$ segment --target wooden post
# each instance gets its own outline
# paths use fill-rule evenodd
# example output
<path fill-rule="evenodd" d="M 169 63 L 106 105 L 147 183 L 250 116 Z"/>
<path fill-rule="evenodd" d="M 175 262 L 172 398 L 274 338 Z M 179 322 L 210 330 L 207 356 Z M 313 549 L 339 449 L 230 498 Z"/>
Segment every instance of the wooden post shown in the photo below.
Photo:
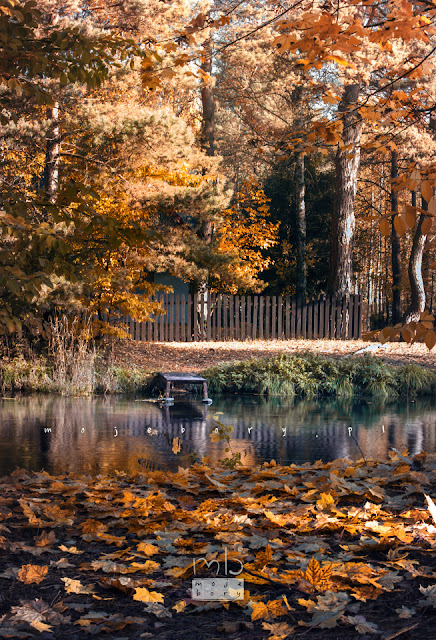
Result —
<path fill-rule="evenodd" d="M 223 323 L 224 337 L 224 341 L 228 341 L 228 297 L 227 295 L 223 295 Z"/>
<path fill-rule="evenodd" d="M 212 336 L 211 327 L 212 323 L 211 302 L 211 297 L 212 295 L 208 290 L 207 295 L 207 322 L 206 327 L 207 337 L 207 341 L 211 341 L 211 334 Z"/>
<path fill-rule="evenodd" d="M 234 340 L 234 317 L 235 311 L 234 296 L 232 295 L 230 296 L 229 297 L 229 308 L 230 330 L 230 340 Z"/>
<path fill-rule="evenodd" d="M 296 337 L 297 339 L 301 338 L 302 334 L 302 311 L 301 300 L 297 298 L 296 305 Z"/>
<path fill-rule="evenodd" d="M 331 300 L 330 296 L 326 296 L 325 302 L 324 315 L 324 337 L 328 339 L 329 337 L 330 339 L 330 308 Z"/>
<path fill-rule="evenodd" d="M 270 329 L 270 296 L 266 296 L 265 305 L 265 333 L 264 337 L 268 340 L 271 336 Z"/>
<path fill-rule="evenodd" d="M 313 331 L 313 337 L 316 339 L 320 338 L 319 337 L 319 307 L 320 301 L 321 300 L 317 299 L 314 302 L 314 310 Z"/>
<path fill-rule="evenodd" d="M 198 320 L 198 309 L 199 299 L 199 295 L 198 293 L 194 295 L 193 304 L 193 338 L 195 342 L 199 339 L 198 334 L 199 327 Z"/>
<path fill-rule="evenodd" d="M 319 304 L 319 312 L 318 337 L 322 339 L 323 338 L 325 337 L 324 328 L 324 297 L 323 295 L 320 299 Z"/>
<path fill-rule="evenodd" d="M 169 336 L 168 338 L 170 342 L 174 342 L 174 336 L 175 314 L 175 304 L 174 295 L 170 293 L 169 298 L 169 314 L 168 321 L 169 327 L 169 333 L 168 331 Z"/>
<path fill-rule="evenodd" d="M 253 301 L 253 313 L 252 334 L 252 339 L 255 340 L 257 336 L 258 313 L 258 296 L 254 296 Z"/>
<path fill-rule="evenodd" d="M 277 296 L 272 296 L 272 307 L 271 328 L 271 338 L 274 339 L 276 338 L 277 322 Z"/>
<path fill-rule="evenodd" d="M 246 301 L 246 339 L 251 338 L 251 321 L 252 301 L 251 296 L 247 296 Z"/>
<path fill-rule="evenodd" d="M 205 294 L 203 291 L 200 295 L 200 340 L 204 342 L 205 336 Z"/>
<path fill-rule="evenodd" d="M 290 327 L 290 299 L 289 295 L 286 296 L 285 305 L 285 339 L 289 339 L 291 334 Z"/>
<path fill-rule="evenodd" d="M 186 308 L 185 297 L 183 293 L 180 297 L 180 340 L 183 342 L 187 341 L 186 340 Z"/>
<path fill-rule="evenodd" d="M 245 296 L 241 296 L 241 340 L 245 340 L 245 336 L 246 316 L 246 300 Z"/>
<path fill-rule="evenodd" d="M 260 295 L 259 300 L 259 339 L 263 339 L 264 337 L 264 318 L 265 314 L 264 297 Z"/>
<path fill-rule="evenodd" d="M 330 321 L 330 338 L 335 338 L 336 334 L 336 304 L 337 304 L 335 295 L 333 295 L 331 300 Z"/>
<path fill-rule="evenodd" d="M 307 335 L 307 309 L 308 311 L 307 305 L 305 301 L 303 301 L 302 312 L 302 335 L 303 339 L 306 339 Z"/>
<path fill-rule="evenodd" d="M 188 294 L 187 299 L 187 341 L 190 342 L 192 341 L 192 298 L 191 294 Z M 194 304 L 194 309 L 195 307 L 195 302 Z"/>
<path fill-rule="evenodd" d="M 313 336 L 313 302 L 312 298 L 310 298 L 307 307 L 308 321 L 308 325 L 307 338 L 312 340 Z"/>
<path fill-rule="evenodd" d="M 222 338 L 221 334 L 222 322 L 222 295 L 218 293 L 217 300 L 218 298 L 217 311 L 217 331 L 216 340 L 220 342 Z"/>
<path fill-rule="evenodd" d="M 284 339 L 283 338 L 283 300 L 282 296 L 278 296 L 278 307 L 277 311 L 278 315 L 278 327 L 277 332 L 278 330 L 277 338 L 280 340 Z"/>
<path fill-rule="evenodd" d="M 240 308 L 240 304 L 239 297 L 237 294 L 235 297 L 235 338 L 238 342 L 240 339 L 240 324 L 239 320 Z"/>
<path fill-rule="evenodd" d="M 362 312 L 363 304 L 361 295 L 359 293 L 358 298 L 358 321 L 357 338 L 359 339 L 361 338 L 362 330 Z"/>
<path fill-rule="evenodd" d="M 291 339 L 295 339 L 296 337 L 297 312 L 296 300 L 293 296 L 291 303 Z"/>

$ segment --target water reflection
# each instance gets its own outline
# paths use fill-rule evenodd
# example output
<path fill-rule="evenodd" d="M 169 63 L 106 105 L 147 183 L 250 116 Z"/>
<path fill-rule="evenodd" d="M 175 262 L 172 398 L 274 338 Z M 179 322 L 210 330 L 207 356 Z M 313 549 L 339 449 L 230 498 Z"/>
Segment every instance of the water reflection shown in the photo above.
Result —
<path fill-rule="evenodd" d="M 295 402 L 257 397 L 226 397 L 215 399 L 213 407 L 208 407 L 194 401 L 176 402 L 171 408 L 148 402 L 110 398 L 95 398 L 91 399 L 40 396 L 0 400 L 0 473 L 8 473 L 17 466 L 37 470 L 44 468 L 53 474 L 69 471 L 100 473 L 116 469 L 134 471 L 146 465 L 176 470 L 180 464 L 188 464 L 187 453 L 195 451 L 201 457 L 208 454 L 214 464 L 225 456 L 226 442 L 212 443 L 208 435 L 215 424 L 214 416 L 224 423 L 234 425 L 231 449 L 241 452 L 244 464 L 252 464 L 273 459 L 280 463 L 326 461 L 341 457 L 357 458 L 361 456 L 359 446 L 366 457 L 386 459 L 389 448 L 407 448 L 413 455 L 423 450 L 436 452 L 436 408 L 432 399 L 400 404 L 385 404 L 381 401 L 363 402 L 348 400 Z M 179 436 L 184 446 L 178 457 L 171 451 L 172 439 Z"/>

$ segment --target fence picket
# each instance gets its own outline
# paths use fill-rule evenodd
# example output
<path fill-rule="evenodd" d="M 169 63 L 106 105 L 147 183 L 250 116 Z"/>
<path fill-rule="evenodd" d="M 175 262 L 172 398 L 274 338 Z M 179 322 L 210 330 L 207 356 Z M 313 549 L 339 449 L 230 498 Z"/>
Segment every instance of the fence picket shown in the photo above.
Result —
<path fill-rule="evenodd" d="M 265 336 L 264 334 L 265 339 L 269 339 L 271 334 L 270 333 L 270 296 L 266 296 L 265 305 Z"/>
<path fill-rule="evenodd" d="M 235 297 L 235 339 L 238 340 L 240 339 L 240 302 L 239 297 L 237 294 Z"/>
<path fill-rule="evenodd" d="M 271 338 L 274 339 L 276 338 L 277 318 L 277 296 L 272 296 L 272 307 L 271 328 Z"/>
<path fill-rule="evenodd" d="M 278 296 L 278 306 L 277 310 L 278 316 L 277 338 L 281 340 L 282 338 L 283 340 L 283 301 L 282 296 Z"/>
<path fill-rule="evenodd" d="M 241 318 L 240 322 L 241 336 L 241 340 L 244 340 L 246 336 L 245 330 L 246 324 L 246 300 L 245 296 L 241 296 Z"/>
<path fill-rule="evenodd" d="M 285 339 L 289 339 L 291 334 L 290 331 L 290 298 L 287 294 L 285 301 Z"/>
<path fill-rule="evenodd" d="M 218 297 L 217 312 L 217 329 L 216 340 L 220 342 L 222 338 L 221 334 L 222 316 L 222 295 L 220 294 L 216 297 Z"/>
<path fill-rule="evenodd" d="M 252 334 L 252 339 L 255 340 L 257 336 L 258 313 L 258 296 L 255 296 L 253 302 L 253 313 Z"/>
<path fill-rule="evenodd" d="M 297 312 L 296 301 L 295 297 L 292 298 L 291 309 L 292 307 L 291 314 L 291 339 L 295 339 L 296 337 L 296 320 Z"/>
<path fill-rule="evenodd" d="M 232 295 L 233 296 L 229 296 L 229 306 L 230 326 L 230 333 L 229 338 L 230 340 L 234 340 L 234 315 L 235 311 L 234 304 L 234 296 Z"/>
<path fill-rule="evenodd" d="M 246 339 L 251 338 L 251 321 L 252 305 L 252 301 L 251 296 L 247 296 L 246 301 Z"/>

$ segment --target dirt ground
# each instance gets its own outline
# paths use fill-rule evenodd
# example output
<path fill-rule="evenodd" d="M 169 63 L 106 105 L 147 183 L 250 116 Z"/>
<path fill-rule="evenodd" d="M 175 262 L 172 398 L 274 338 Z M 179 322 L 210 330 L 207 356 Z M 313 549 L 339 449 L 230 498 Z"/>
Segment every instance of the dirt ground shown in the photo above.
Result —
<path fill-rule="evenodd" d="M 122 341 L 115 349 L 115 362 L 125 366 L 132 365 L 146 368 L 153 371 L 199 372 L 210 366 L 231 361 L 243 360 L 255 357 L 273 356 L 285 353 L 292 354 L 310 351 L 332 357 L 340 358 L 370 345 L 374 346 L 373 354 L 390 364 L 401 364 L 414 363 L 427 367 L 436 368 L 436 350 L 430 351 L 422 344 L 409 345 L 403 342 L 394 342 L 376 348 L 379 343 L 370 343 L 359 340 L 342 341 L 338 340 L 300 340 L 238 341 L 231 342 L 157 343 Z"/>

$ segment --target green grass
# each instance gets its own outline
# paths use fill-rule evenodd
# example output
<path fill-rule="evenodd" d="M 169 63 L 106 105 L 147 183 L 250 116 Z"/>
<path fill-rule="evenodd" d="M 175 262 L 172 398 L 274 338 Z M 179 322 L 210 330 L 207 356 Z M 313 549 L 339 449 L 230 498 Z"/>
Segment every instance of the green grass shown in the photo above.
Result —
<path fill-rule="evenodd" d="M 385 365 L 380 359 L 368 355 L 337 359 L 320 356 L 309 352 L 299 355 L 282 355 L 274 357 L 256 358 L 245 361 L 227 363 L 208 368 L 201 374 L 207 379 L 210 393 L 242 393 L 292 397 L 313 397 L 320 396 L 341 397 L 366 396 L 386 398 L 391 397 L 413 397 L 436 394 L 436 372 L 415 365 L 393 366 Z"/>

